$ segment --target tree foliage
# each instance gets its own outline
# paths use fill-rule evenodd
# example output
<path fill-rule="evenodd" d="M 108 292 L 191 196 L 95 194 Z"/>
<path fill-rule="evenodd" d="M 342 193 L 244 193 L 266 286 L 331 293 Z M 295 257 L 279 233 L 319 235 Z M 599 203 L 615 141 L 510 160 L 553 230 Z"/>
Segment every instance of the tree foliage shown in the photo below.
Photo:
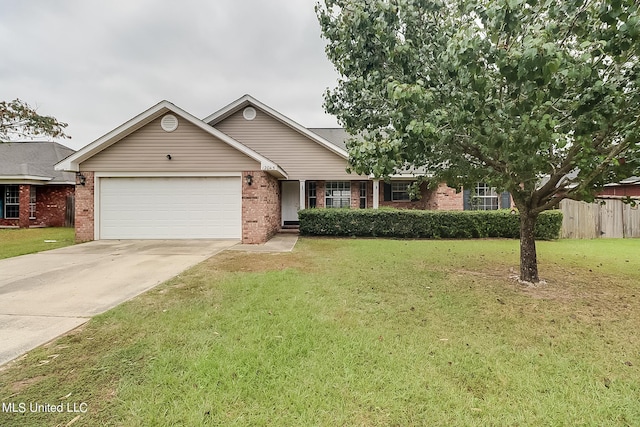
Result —
<path fill-rule="evenodd" d="M 35 109 L 19 99 L 11 101 L 0 101 L 0 142 L 4 142 L 19 139 L 40 137 L 63 138 L 70 138 L 64 133 L 64 129 L 68 126 L 67 123 L 59 122 L 56 118 L 49 116 L 43 116 L 38 114 Z"/>
<path fill-rule="evenodd" d="M 602 186 L 638 172 L 640 124 L 640 20 L 635 0 L 326 0 L 316 8 L 324 37 L 328 40 L 327 55 L 342 76 L 336 88 L 326 93 L 325 109 L 336 116 L 349 132 L 365 137 L 349 141 L 350 167 L 356 172 L 385 177 L 406 167 L 418 168 L 427 176 L 458 188 L 481 181 L 511 193 L 521 217 L 521 280 L 537 282 L 538 274 L 532 230 L 539 212 L 553 208 L 564 198 L 590 201 Z"/>

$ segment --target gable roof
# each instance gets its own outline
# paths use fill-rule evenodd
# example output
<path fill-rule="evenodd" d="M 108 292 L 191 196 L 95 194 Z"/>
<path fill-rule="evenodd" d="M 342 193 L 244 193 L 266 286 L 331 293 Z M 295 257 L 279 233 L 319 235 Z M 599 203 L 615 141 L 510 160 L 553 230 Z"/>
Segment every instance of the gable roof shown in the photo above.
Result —
<path fill-rule="evenodd" d="M 347 151 L 346 142 L 351 136 L 345 129 L 341 128 L 308 128 L 308 130 L 318 135 L 346 152 Z"/>
<path fill-rule="evenodd" d="M 89 144 L 55 165 L 55 170 L 79 171 L 79 164 L 112 145 L 161 116 L 170 112 L 191 123 L 207 133 L 213 136 L 260 163 L 262 169 L 278 176 L 286 178 L 288 174 L 275 163 L 225 134 L 210 126 L 189 113 L 166 100 L 163 100 L 95 141 Z"/>
<path fill-rule="evenodd" d="M 66 157 L 73 154 L 74 150 L 55 142 L 9 142 L 0 144 L 0 181 L 15 181 L 19 182 L 32 181 L 53 184 L 75 184 L 75 177 L 73 173 L 55 170 L 54 165 Z"/>
<path fill-rule="evenodd" d="M 248 106 L 256 107 L 268 115 L 315 142 L 338 155 L 346 159 L 348 158 L 348 154 L 345 148 L 328 140 L 323 136 L 304 127 L 270 107 L 247 94 L 212 114 L 202 120 L 213 127 L 218 123 L 242 109 Z"/>

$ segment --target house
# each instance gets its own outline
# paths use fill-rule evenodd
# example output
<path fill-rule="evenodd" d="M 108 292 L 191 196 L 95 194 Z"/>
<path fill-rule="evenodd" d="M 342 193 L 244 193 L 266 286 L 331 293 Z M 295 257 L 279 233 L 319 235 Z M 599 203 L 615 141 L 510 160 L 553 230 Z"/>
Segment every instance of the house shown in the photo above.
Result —
<path fill-rule="evenodd" d="M 69 204 L 71 208 L 75 185 L 75 177 L 73 173 L 62 171 L 54 170 L 54 165 L 66 157 L 74 153 L 74 150 L 54 142 L 13 142 L 9 143 L 0 143 L 0 228 L 21 228 L 51 226 L 59 227 L 65 225 L 65 213 Z"/>
<path fill-rule="evenodd" d="M 636 199 L 640 198 L 640 177 L 636 176 L 633 176 L 616 183 L 606 184 L 597 197 L 619 197 L 624 198 L 628 197 Z"/>
<path fill-rule="evenodd" d="M 250 96 L 246 95 L 201 120 L 167 101 L 160 102 L 57 164 L 56 169 L 76 172 L 76 240 L 127 239 L 230 238 L 249 243 L 263 243 L 284 226 L 297 223 L 299 208 L 377 208 L 381 206 L 420 209 L 464 209 L 463 195 L 444 185 L 431 192 L 423 185 L 421 199 L 411 201 L 406 187 L 416 178 L 409 174 L 394 176 L 388 184 L 367 176 L 352 175 L 345 172 L 348 156 L 344 142 L 347 136 L 342 129 L 308 129 Z M 498 208 L 499 197 L 483 186 L 481 197 L 486 208 Z"/>

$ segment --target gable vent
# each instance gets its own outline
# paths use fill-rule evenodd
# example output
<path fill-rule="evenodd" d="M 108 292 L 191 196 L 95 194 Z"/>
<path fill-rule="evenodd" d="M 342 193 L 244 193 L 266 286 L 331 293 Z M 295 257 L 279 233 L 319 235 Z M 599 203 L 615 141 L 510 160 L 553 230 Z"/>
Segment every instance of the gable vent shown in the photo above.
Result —
<path fill-rule="evenodd" d="M 248 107 L 243 110 L 243 117 L 247 120 L 251 121 L 251 120 L 255 119 L 256 115 L 256 110 L 252 107 Z"/>
<path fill-rule="evenodd" d="M 161 122 L 161 126 L 164 131 L 168 132 L 172 132 L 176 130 L 178 126 L 178 120 L 175 116 L 171 114 L 167 114 L 162 118 Z"/>

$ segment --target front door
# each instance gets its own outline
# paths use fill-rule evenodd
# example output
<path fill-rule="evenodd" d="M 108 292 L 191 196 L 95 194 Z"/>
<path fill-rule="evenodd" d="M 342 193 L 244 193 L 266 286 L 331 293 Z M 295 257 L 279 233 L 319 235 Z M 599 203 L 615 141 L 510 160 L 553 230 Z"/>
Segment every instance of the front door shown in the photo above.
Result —
<path fill-rule="evenodd" d="M 282 225 L 297 224 L 299 220 L 298 217 L 298 211 L 300 208 L 300 186 L 298 181 L 281 181 L 281 207 L 283 224 Z"/>

